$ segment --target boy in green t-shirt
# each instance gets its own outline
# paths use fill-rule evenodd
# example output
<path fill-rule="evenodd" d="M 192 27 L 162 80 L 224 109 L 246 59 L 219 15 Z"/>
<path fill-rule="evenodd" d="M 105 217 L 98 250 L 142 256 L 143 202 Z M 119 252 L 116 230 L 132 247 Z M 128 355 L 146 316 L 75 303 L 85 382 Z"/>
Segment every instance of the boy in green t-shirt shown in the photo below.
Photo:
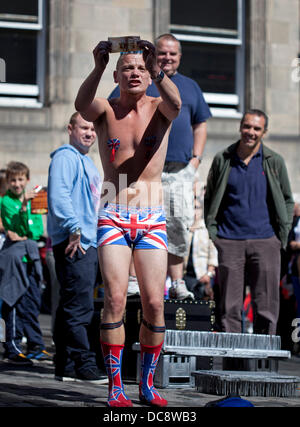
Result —
<path fill-rule="evenodd" d="M 40 312 L 41 296 L 36 272 L 34 268 L 34 264 L 28 256 L 24 256 L 22 260 L 26 264 L 27 276 L 29 280 L 29 286 L 26 291 L 17 301 L 15 305 L 11 307 L 3 301 L 2 310 L 2 316 L 6 323 L 6 342 L 4 343 L 5 353 L 5 358 L 15 363 L 22 364 L 32 364 L 31 359 L 44 359 L 49 358 L 49 354 L 45 350 L 45 346 L 43 340 L 38 318 Z M 6 172 L 7 185 L 8 189 L 1 202 L 1 217 L 8 241 L 14 242 L 23 241 L 29 239 L 36 241 L 40 239 L 43 233 L 43 224 L 41 215 L 31 213 L 31 200 L 37 195 L 34 190 L 25 190 L 30 178 L 29 168 L 21 162 L 10 162 L 7 167 Z M 23 334 L 27 339 L 27 357 L 23 354 L 20 344 Z"/>
<path fill-rule="evenodd" d="M 7 168 L 6 174 L 8 190 L 2 199 L 1 206 L 1 216 L 3 225 L 10 240 L 15 241 L 24 240 L 28 238 L 34 240 L 39 240 L 43 233 L 43 224 L 41 215 L 37 214 L 31 214 L 31 200 L 38 194 L 33 190 L 26 191 L 26 187 L 29 181 L 29 170 L 26 165 L 19 162 L 10 162 Z"/>

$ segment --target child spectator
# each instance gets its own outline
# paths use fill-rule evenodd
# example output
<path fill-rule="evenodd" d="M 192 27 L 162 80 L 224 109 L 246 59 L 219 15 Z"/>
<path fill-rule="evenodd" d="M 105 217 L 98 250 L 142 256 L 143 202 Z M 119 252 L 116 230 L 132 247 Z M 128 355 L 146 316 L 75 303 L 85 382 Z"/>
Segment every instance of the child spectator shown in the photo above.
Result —
<path fill-rule="evenodd" d="M 49 355 L 45 350 L 44 344 L 38 318 L 40 311 L 41 298 L 39 284 L 42 280 L 42 271 L 37 242 L 43 234 L 43 224 L 41 215 L 31 213 L 31 200 L 37 195 L 33 190 L 25 191 L 30 178 L 30 173 L 27 166 L 19 162 L 10 162 L 7 167 L 6 176 L 8 190 L 2 199 L 1 208 L 1 216 L 6 235 L 6 241 L 0 253 L 0 297 L 3 301 L 2 308 L 2 316 L 6 324 L 6 341 L 3 345 L 5 350 L 4 359 L 19 364 L 32 365 L 31 359 L 48 359 Z M 20 345 L 24 334 L 27 339 L 27 356 L 24 355 Z"/>

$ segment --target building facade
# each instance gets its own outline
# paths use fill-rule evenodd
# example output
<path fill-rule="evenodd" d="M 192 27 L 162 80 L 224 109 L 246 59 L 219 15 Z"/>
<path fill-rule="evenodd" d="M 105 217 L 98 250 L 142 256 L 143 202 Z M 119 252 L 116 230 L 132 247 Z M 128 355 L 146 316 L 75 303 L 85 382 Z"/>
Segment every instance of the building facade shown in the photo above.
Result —
<path fill-rule="evenodd" d="M 300 140 L 300 0 L 213 0 L 207 1 L 179 0 L 26 0 L 1 0 L 0 9 L 0 102 L 0 169 L 12 160 L 22 161 L 30 167 L 32 175 L 32 185 L 39 184 L 46 185 L 51 151 L 68 141 L 66 127 L 70 116 L 74 110 L 74 99 L 81 83 L 93 67 L 93 49 L 100 40 L 106 40 L 108 36 L 134 35 L 152 41 L 162 33 L 171 32 L 181 41 L 183 54 L 180 71 L 198 82 L 214 115 L 208 122 L 208 137 L 204 158 L 199 170 L 200 180 L 205 181 L 209 166 L 215 153 L 238 139 L 240 117 L 245 108 L 262 108 L 270 117 L 269 132 L 264 141 L 272 148 L 283 155 L 286 160 L 294 193 L 300 196 L 300 172 L 298 156 Z M 118 54 L 112 54 L 97 95 L 107 97 L 114 86 L 112 75 Z M 90 153 L 98 167 L 102 170 L 96 145 Z"/>

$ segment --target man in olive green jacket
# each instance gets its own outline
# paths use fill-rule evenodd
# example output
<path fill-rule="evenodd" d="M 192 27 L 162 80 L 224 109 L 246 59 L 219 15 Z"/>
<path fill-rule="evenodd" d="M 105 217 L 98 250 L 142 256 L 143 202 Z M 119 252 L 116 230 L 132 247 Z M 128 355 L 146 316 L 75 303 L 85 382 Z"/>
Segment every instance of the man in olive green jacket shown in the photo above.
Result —
<path fill-rule="evenodd" d="M 262 139 L 267 132 L 268 118 L 265 113 L 259 110 L 249 110 L 243 116 L 240 127 L 241 139 L 237 142 L 215 156 L 208 175 L 204 204 L 205 222 L 210 236 L 218 250 L 221 325 L 224 332 L 241 332 L 241 325 L 244 288 L 245 284 L 250 285 L 254 316 L 254 333 L 275 334 L 279 312 L 280 249 L 286 247 L 289 231 L 292 223 L 294 203 L 284 159 L 263 144 Z"/>

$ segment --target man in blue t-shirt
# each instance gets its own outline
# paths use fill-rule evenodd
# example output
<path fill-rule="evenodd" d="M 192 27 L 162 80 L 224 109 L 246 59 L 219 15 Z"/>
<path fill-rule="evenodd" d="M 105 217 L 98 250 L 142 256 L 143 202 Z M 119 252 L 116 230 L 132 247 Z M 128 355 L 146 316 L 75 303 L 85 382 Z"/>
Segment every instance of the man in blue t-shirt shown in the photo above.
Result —
<path fill-rule="evenodd" d="M 188 291 L 183 280 L 183 267 L 184 259 L 189 253 L 189 229 L 192 225 L 194 220 L 194 199 L 193 184 L 196 172 L 200 163 L 205 146 L 207 133 L 206 126 L 206 121 L 211 115 L 209 108 L 197 83 L 193 80 L 181 74 L 177 71 L 179 67 L 182 54 L 180 42 L 171 34 L 164 34 L 156 38 L 157 62 L 161 69 L 178 87 L 182 101 L 181 112 L 173 122 L 169 140 L 165 164 L 162 176 L 162 181 L 164 188 L 164 196 L 167 224 L 168 248 L 168 272 L 172 283 L 169 292 L 170 298 L 181 299 L 194 298 L 193 292 Z M 156 97 L 161 96 L 153 82 L 147 89 L 146 95 Z M 115 87 L 109 98 L 119 97 L 119 87 Z M 131 276 L 130 282 L 134 281 Z"/>

